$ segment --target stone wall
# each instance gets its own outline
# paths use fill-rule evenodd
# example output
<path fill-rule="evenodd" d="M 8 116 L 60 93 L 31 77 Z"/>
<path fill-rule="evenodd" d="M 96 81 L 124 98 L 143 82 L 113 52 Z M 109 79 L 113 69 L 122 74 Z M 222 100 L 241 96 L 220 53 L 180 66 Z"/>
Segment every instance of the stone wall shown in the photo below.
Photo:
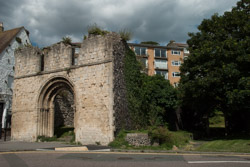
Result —
<path fill-rule="evenodd" d="M 149 134 L 143 133 L 128 133 L 126 136 L 125 140 L 131 145 L 136 146 L 149 146 L 151 145 L 151 141 L 148 135 Z"/>
<path fill-rule="evenodd" d="M 74 98 L 72 93 L 66 90 L 63 90 L 56 96 L 54 101 L 55 107 L 55 116 L 53 117 L 57 118 L 54 121 L 54 127 L 60 127 L 64 126 L 69 127 L 74 127 Z"/>
<path fill-rule="evenodd" d="M 27 47 L 17 50 L 15 56 L 15 62 L 16 60 L 15 67 L 15 77 L 22 76 L 27 76 L 32 74 L 36 74 L 40 72 L 40 68 L 41 54 L 42 54 L 40 49 L 35 47 L 30 47 L 32 46 L 28 47 Z M 21 55 L 20 53 L 21 50 Z M 17 55 L 19 56 L 16 56 Z"/>
<path fill-rule="evenodd" d="M 130 114 L 129 116 L 126 94 L 126 86 L 125 81 L 124 66 L 125 62 L 124 61 L 125 55 L 128 48 L 128 47 L 124 41 L 119 41 L 113 46 L 114 50 L 113 52 L 114 58 L 114 113 L 115 120 L 114 123 L 116 128 L 115 133 L 115 135 L 117 135 L 121 129 L 130 129 L 131 123 Z"/>
<path fill-rule="evenodd" d="M 66 89 L 72 91 L 74 96 L 74 106 L 75 110 L 74 117 L 74 124 L 76 137 L 76 141 L 85 144 L 95 144 L 99 141 L 102 145 L 106 145 L 114 139 L 114 132 L 116 128 L 120 129 L 124 123 L 119 123 L 119 120 L 124 120 L 126 115 L 126 100 L 123 73 L 123 67 L 122 62 L 125 51 L 125 44 L 121 42 L 121 38 L 116 33 L 111 33 L 104 36 L 99 36 L 91 37 L 83 41 L 79 52 L 77 65 L 72 65 L 72 46 L 59 43 L 46 48 L 45 50 L 37 50 L 37 48 L 28 48 L 18 51 L 15 56 L 21 65 L 16 64 L 17 70 L 14 83 L 15 85 L 13 103 L 12 132 L 12 140 L 16 140 L 35 141 L 38 135 L 53 136 L 54 120 L 53 115 L 54 111 L 54 107 L 51 103 L 61 89 Z M 41 71 L 41 58 L 44 54 L 44 71 Z"/>
<path fill-rule="evenodd" d="M 72 60 L 72 46 L 70 45 L 64 45 L 66 44 L 62 43 L 63 42 L 52 45 L 51 47 L 46 47 L 48 48 L 44 49 L 44 62 L 45 66 L 44 67 L 44 71 L 51 71 L 66 68 L 70 68 Z"/>

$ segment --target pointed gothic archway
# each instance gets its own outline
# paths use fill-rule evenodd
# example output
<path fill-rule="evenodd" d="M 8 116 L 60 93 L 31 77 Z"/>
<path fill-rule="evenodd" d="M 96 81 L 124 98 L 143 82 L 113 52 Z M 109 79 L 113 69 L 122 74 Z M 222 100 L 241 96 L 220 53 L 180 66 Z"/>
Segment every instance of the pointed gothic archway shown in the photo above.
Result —
<path fill-rule="evenodd" d="M 68 92 L 72 94 L 74 103 L 75 103 L 75 96 L 73 84 L 67 79 L 64 77 L 54 77 L 46 82 L 44 86 L 43 86 L 39 96 L 38 103 L 39 108 L 38 109 L 38 117 L 37 136 L 44 136 L 51 137 L 54 135 L 55 123 L 55 119 L 59 119 L 55 116 L 56 107 L 55 109 L 55 100 L 56 100 L 58 96 L 62 95 L 62 92 Z M 72 109 L 73 109 L 73 113 L 75 113 L 75 104 L 73 104 Z M 73 120 L 73 126 L 74 124 L 74 118 L 72 118 Z"/>

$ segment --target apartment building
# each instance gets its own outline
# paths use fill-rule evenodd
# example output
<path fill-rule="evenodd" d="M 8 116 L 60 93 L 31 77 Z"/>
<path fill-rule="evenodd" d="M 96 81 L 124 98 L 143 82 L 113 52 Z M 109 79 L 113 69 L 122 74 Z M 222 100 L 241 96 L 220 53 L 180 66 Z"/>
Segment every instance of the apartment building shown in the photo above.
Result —
<path fill-rule="evenodd" d="M 172 85 L 177 86 L 180 80 L 180 71 L 179 66 L 183 63 L 185 58 L 189 55 L 188 46 L 187 44 L 179 43 L 174 42 L 176 41 L 171 41 L 166 45 L 168 46 L 163 46 L 147 44 L 141 44 L 129 43 L 130 48 L 135 51 L 135 53 L 138 59 L 144 64 L 146 73 L 151 76 L 157 74 L 164 76 L 165 79 L 169 80 Z"/>

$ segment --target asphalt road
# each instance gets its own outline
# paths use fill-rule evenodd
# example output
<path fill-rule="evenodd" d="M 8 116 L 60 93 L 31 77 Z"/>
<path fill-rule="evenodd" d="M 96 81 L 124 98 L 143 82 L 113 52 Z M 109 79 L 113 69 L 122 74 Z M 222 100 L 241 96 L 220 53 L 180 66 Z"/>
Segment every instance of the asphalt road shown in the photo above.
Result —
<path fill-rule="evenodd" d="M 54 152 L 56 151 L 42 152 L 37 151 L 29 152 L 4 152 L 0 153 L 0 167 L 68 167 L 66 166 L 75 167 L 141 167 L 169 167 L 167 166 L 176 167 L 250 167 L 250 155 L 231 155 L 215 154 L 211 155 L 180 154 L 172 154 L 150 153 L 151 154 L 143 153 L 114 153 L 108 152 L 102 153 L 80 152 L 82 153 L 70 152 Z"/>

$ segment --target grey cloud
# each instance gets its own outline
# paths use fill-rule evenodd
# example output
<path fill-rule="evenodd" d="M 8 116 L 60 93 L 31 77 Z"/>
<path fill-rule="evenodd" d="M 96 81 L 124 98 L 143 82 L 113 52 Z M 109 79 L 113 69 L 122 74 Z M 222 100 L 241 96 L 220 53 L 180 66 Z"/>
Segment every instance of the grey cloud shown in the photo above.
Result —
<path fill-rule="evenodd" d="M 58 41 L 64 36 L 69 35 L 76 41 L 81 41 L 84 34 L 87 34 L 87 26 L 96 23 L 105 29 L 113 31 L 118 31 L 119 29 L 126 28 L 132 31 L 134 35 L 133 40 L 143 41 L 148 40 L 153 40 L 165 44 L 170 40 L 173 39 L 180 42 L 185 42 L 188 38 L 187 33 L 197 31 L 197 27 L 204 18 L 208 18 L 216 12 L 220 14 L 236 5 L 237 0 L 152 0 L 94 0 L 73 0 L 71 1 L 63 0 L 0 0 L 0 22 L 4 22 L 5 29 L 10 29 L 16 27 L 23 26 L 30 31 L 31 40 L 41 46 L 46 46 Z"/>

